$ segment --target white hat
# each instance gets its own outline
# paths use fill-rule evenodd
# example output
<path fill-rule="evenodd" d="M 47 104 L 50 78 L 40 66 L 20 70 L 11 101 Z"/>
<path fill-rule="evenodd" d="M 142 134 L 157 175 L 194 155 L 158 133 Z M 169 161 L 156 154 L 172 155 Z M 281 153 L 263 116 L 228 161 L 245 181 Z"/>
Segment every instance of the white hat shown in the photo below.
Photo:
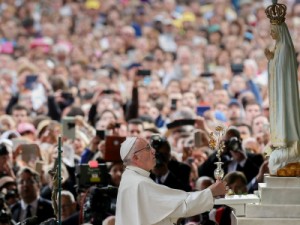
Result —
<path fill-rule="evenodd" d="M 120 150 L 120 155 L 122 160 L 124 161 L 125 158 L 128 154 L 132 148 L 134 144 L 137 139 L 137 137 L 127 137 L 125 141 L 123 142 L 122 142 Z"/>
<path fill-rule="evenodd" d="M 15 183 L 16 182 L 12 177 L 8 176 L 3 176 L 0 180 L 0 188 L 2 188 L 5 184 L 10 183 Z"/>

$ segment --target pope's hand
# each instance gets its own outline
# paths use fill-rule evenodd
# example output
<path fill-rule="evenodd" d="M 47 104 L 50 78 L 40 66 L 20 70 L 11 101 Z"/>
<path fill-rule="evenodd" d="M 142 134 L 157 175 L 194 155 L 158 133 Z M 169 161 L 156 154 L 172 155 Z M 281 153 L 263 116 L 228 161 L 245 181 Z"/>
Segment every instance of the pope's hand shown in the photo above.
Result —
<path fill-rule="evenodd" d="M 221 180 L 217 180 L 216 183 L 215 183 L 208 187 L 211 189 L 211 190 L 213 197 L 221 196 L 226 194 L 226 184 L 227 184 L 226 182 Z"/>

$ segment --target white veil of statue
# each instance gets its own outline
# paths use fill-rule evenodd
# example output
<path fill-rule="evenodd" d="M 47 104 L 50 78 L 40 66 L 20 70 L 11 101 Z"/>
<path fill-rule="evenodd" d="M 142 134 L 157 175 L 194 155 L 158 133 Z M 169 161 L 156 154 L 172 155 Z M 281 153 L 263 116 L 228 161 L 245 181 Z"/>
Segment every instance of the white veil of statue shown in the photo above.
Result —
<path fill-rule="evenodd" d="M 269 61 L 269 79 L 270 113 L 271 144 L 275 147 L 288 147 L 294 144 L 298 141 L 300 141 L 300 108 L 298 84 L 297 73 L 297 64 L 295 51 L 291 37 L 287 26 L 285 22 L 278 25 L 271 25 L 271 29 L 278 35 L 276 42 L 274 54 L 274 58 Z"/>

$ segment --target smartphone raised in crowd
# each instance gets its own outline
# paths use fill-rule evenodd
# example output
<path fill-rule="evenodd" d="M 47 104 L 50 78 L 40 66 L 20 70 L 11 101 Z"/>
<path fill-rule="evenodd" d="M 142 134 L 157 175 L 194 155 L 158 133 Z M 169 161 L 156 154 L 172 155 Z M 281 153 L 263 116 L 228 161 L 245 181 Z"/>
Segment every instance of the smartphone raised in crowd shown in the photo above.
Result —
<path fill-rule="evenodd" d="M 108 162 L 121 162 L 120 151 L 121 143 L 125 141 L 126 137 L 116 136 L 106 136 L 105 141 L 105 145 L 104 160 Z"/>
<path fill-rule="evenodd" d="M 61 95 L 62 98 L 67 99 L 73 99 L 73 97 L 72 93 L 68 92 L 62 92 Z"/>
<path fill-rule="evenodd" d="M 196 148 L 200 148 L 202 145 L 202 135 L 200 131 L 198 130 L 194 132 L 194 144 Z"/>
<path fill-rule="evenodd" d="M 171 105 L 170 109 L 173 111 L 177 110 L 177 99 L 171 99 Z"/>
<path fill-rule="evenodd" d="M 146 76 L 150 76 L 151 74 L 151 70 L 147 70 L 141 69 L 137 71 L 137 76 L 144 76 L 142 77 Z"/>
<path fill-rule="evenodd" d="M 210 110 L 211 107 L 209 106 L 198 106 L 197 109 L 197 115 L 199 116 L 203 116 L 205 111 Z"/>
<path fill-rule="evenodd" d="M 106 131 L 104 130 L 96 130 L 96 136 L 97 136 L 102 140 L 104 140 L 106 135 Z"/>
<path fill-rule="evenodd" d="M 111 89 L 105 89 L 107 90 L 103 90 L 102 93 L 103 94 L 115 94 L 115 91 Z"/>
<path fill-rule="evenodd" d="M 35 74 L 30 74 L 32 75 L 27 75 L 25 79 L 24 87 L 29 90 L 33 90 L 35 85 L 37 81 L 38 76 Z"/>
<path fill-rule="evenodd" d="M 203 72 L 203 74 L 202 72 L 200 76 L 203 77 L 212 77 L 214 74 L 210 72 Z"/>
<path fill-rule="evenodd" d="M 235 76 L 236 75 L 241 74 L 243 72 L 244 68 L 243 64 L 231 64 L 231 70 Z"/>
<path fill-rule="evenodd" d="M 64 137 L 71 139 L 75 139 L 75 129 L 76 125 L 75 122 L 75 118 L 73 117 L 65 117 L 63 118 L 62 119 L 62 128 L 63 132 L 62 132 Z"/>
<path fill-rule="evenodd" d="M 44 162 L 40 160 L 39 160 L 35 162 L 35 170 L 40 174 L 41 174 L 43 170 Z"/>
<path fill-rule="evenodd" d="M 32 162 L 36 162 L 39 158 L 39 149 L 37 145 L 38 144 L 23 144 L 20 146 L 22 150 L 21 156 L 23 161 L 27 163 L 31 161 Z"/>

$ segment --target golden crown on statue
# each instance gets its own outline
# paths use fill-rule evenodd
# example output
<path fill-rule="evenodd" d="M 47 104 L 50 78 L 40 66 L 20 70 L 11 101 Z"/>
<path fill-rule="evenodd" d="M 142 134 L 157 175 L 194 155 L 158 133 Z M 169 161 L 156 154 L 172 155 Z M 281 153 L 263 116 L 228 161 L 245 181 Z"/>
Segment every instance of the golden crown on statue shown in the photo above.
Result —
<path fill-rule="evenodd" d="M 270 20 L 270 23 L 274 25 L 278 25 L 284 22 L 285 21 L 286 9 L 287 9 L 286 5 L 277 3 L 277 0 L 272 0 L 272 2 L 273 4 L 267 7 L 265 11 L 265 12 L 267 16 Z"/>

